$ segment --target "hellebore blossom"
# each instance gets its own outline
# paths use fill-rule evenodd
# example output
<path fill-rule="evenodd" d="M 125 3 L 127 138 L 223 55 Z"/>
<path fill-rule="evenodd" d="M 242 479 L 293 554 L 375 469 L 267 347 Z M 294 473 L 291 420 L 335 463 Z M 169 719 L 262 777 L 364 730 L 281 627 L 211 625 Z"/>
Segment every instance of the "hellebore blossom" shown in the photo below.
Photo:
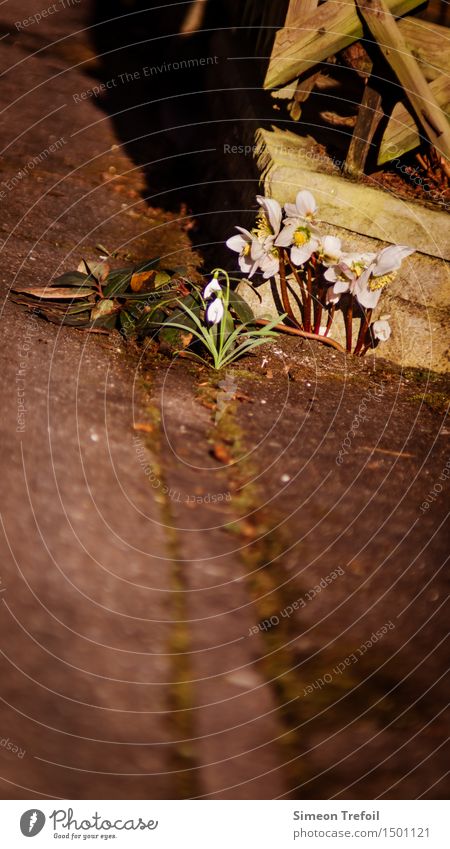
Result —
<path fill-rule="evenodd" d="M 214 325 L 220 323 L 224 314 L 224 308 L 222 300 L 222 289 L 216 278 L 213 278 L 207 285 L 204 290 L 203 295 L 204 299 L 208 300 L 213 297 L 214 299 L 207 308 L 206 313 L 206 318 L 208 322 Z M 220 293 L 220 296 L 214 297 L 215 293 Z"/>
<path fill-rule="evenodd" d="M 317 210 L 317 206 L 313 195 L 307 190 L 298 192 L 295 204 L 285 203 L 286 217 L 283 222 L 283 228 L 275 242 L 278 247 L 291 247 L 290 256 L 292 263 L 296 265 L 301 265 L 308 261 L 313 253 L 319 248 L 318 232 L 314 224 L 314 216 Z"/>
<path fill-rule="evenodd" d="M 276 200 L 257 195 L 257 201 L 261 208 L 258 214 L 255 227 L 250 231 L 241 227 L 237 227 L 241 234 L 227 239 L 226 246 L 239 253 L 239 268 L 251 278 L 258 268 L 263 272 L 263 278 L 268 279 L 279 271 L 279 255 L 274 243 L 280 229 L 282 214 L 280 205 Z"/>
<path fill-rule="evenodd" d="M 236 252 L 239 253 L 238 263 L 241 271 L 251 277 L 257 269 L 258 265 L 257 261 L 253 260 L 250 253 L 252 244 L 255 238 L 253 234 L 244 228 L 237 226 L 236 229 L 239 230 L 241 235 L 235 235 L 229 238 L 226 242 L 227 247 Z"/>
<path fill-rule="evenodd" d="M 327 267 L 337 264 L 340 260 L 343 253 L 341 246 L 341 242 L 340 238 L 333 236 L 325 236 L 321 238 L 318 251 L 319 258 L 322 264 Z"/>
<path fill-rule="evenodd" d="M 371 324 L 371 330 L 374 338 L 382 342 L 384 342 L 388 340 L 391 334 L 391 328 L 388 321 L 385 319 L 379 319 Z"/>
<path fill-rule="evenodd" d="M 384 287 L 395 279 L 398 271 L 404 258 L 415 252 L 414 249 L 404 246 L 391 245 L 383 249 L 376 254 L 371 262 L 358 279 L 354 288 L 354 293 L 362 306 L 368 309 L 372 309 L 376 307 Z"/>
<path fill-rule="evenodd" d="M 375 258 L 377 254 L 371 253 L 366 254 L 352 253 L 342 253 L 338 263 L 328 268 L 324 275 L 325 279 L 332 284 L 328 289 L 326 297 L 327 303 L 336 304 L 339 300 L 341 295 L 347 292 L 355 295 L 355 290 L 358 280 Z"/>
<path fill-rule="evenodd" d="M 278 235 L 280 229 L 282 214 L 280 205 L 276 200 L 259 196 L 256 197 L 257 201 L 261 207 L 261 211 L 258 213 L 256 225 L 252 232 L 255 237 L 252 242 L 250 251 L 252 259 L 256 261 L 266 280 L 278 272 L 279 268 L 279 253 L 275 245 L 275 240 Z"/>

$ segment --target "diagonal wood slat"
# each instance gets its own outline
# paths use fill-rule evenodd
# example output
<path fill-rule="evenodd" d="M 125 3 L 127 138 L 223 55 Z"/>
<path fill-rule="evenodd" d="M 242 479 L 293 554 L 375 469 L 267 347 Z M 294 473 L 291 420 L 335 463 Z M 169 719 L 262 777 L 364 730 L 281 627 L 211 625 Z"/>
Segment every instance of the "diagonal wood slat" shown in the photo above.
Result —
<path fill-rule="evenodd" d="M 363 24 L 354 2 L 342 2 L 342 0 L 329 0 L 313 12 L 307 19 L 292 15 L 289 25 L 280 30 L 276 35 L 271 58 L 263 88 L 270 89 L 287 84 L 316 64 L 363 37 Z M 393 14 L 399 16 L 406 14 L 421 4 L 421 0 L 388 0 L 387 5 Z"/>

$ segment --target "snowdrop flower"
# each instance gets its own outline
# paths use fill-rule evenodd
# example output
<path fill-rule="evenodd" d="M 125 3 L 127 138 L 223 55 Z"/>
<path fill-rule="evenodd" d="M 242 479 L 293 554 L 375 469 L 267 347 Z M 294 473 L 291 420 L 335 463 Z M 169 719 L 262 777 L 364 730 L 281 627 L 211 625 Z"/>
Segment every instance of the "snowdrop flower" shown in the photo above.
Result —
<path fill-rule="evenodd" d="M 384 287 L 395 279 L 398 271 L 404 258 L 415 252 L 414 249 L 404 246 L 391 245 L 383 249 L 376 254 L 372 261 L 360 276 L 355 286 L 355 293 L 360 304 L 367 309 L 372 309 L 376 307 Z"/>
<path fill-rule="evenodd" d="M 218 324 L 222 320 L 224 313 L 224 308 L 223 303 L 221 298 L 215 298 L 210 304 L 207 309 L 206 314 L 206 318 L 208 322 L 214 325 Z"/>
<path fill-rule="evenodd" d="M 287 216 L 283 223 L 283 229 L 274 243 L 281 247 L 291 247 L 290 256 L 292 263 L 296 265 L 301 265 L 308 261 L 312 254 L 319 248 L 319 240 L 317 230 L 313 222 L 317 206 L 313 196 L 308 190 L 298 192 L 295 204 L 285 204 L 285 211 Z"/>
<path fill-rule="evenodd" d="M 204 290 L 203 295 L 203 299 L 208 300 L 216 292 L 222 292 L 221 287 L 216 278 L 213 278 L 207 285 Z"/>
<path fill-rule="evenodd" d="M 388 340 L 391 334 L 391 328 L 388 321 L 385 319 L 379 319 L 371 324 L 371 330 L 374 338 L 382 342 L 384 342 Z"/>
<path fill-rule="evenodd" d="M 371 253 L 364 254 L 354 253 L 342 253 L 340 260 L 337 264 L 328 268 L 324 275 L 325 279 L 332 284 L 328 289 L 326 299 L 328 303 L 336 304 L 339 300 L 342 294 L 348 292 L 354 294 L 358 280 L 375 258 L 377 254 Z"/>

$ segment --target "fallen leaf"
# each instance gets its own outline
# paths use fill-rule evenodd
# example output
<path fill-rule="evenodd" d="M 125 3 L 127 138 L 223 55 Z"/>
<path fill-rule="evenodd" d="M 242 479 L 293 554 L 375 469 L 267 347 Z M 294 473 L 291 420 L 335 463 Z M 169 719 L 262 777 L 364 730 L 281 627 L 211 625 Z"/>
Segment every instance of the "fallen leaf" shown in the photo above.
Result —
<path fill-rule="evenodd" d="M 15 288 L 11 290 L 20 294 L 25 294 L 42 299 L 65 299 L 70 300 L 85 299 L 96 290 L 84 288 L 81 292 L 73 289 L 75 288 L 62 288 L 46 286 L 47 287 L 33 287 Z"/>
<path fill-rule="evenodd" d="M 149 423 L 143 422 L 138 422 L 133 425 L 134 430 L 148 433 L 152 433 L 154 430 L 154 425 Z"/>
<path fill-rule="evenodd" d="M 232 463 L 232 457 L 229 450 L 223 443 L 215 443 L 212 449 L 212 454 L 216 460 L 222 463 L 227 465 Z"/>
<path fill-rule="evenodd" d="M 146 283 L 148 284 L 153 282 L 156 276 L 156 272 L 154 270 L 137 273 L 134 273 L 131 278 L 131 282 L 130 285 L 133 292 L 139 292 Z"/>

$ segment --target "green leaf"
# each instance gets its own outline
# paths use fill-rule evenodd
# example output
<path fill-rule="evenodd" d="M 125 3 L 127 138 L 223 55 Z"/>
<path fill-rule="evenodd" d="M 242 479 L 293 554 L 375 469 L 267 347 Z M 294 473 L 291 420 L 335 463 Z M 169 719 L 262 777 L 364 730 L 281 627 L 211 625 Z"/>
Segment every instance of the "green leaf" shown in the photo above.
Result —
<path fill-rule="evenodd" d="M 242 297 L 242 296 L 235 291 L 230 290 L 229 295 L 229 304 L 233 309 L 241 322 L 246 323 L 252 322 L 255 317 L 253 311 L 248 303 Z"/>
<path fill-rule="evenodd" d="M 121 328 L 127 338 L 128 337 L 134 335 L 136 327 L 136 323 L 132 315 L 127 311 L 123 309 L 120 313 L 120 322 Z"/>

